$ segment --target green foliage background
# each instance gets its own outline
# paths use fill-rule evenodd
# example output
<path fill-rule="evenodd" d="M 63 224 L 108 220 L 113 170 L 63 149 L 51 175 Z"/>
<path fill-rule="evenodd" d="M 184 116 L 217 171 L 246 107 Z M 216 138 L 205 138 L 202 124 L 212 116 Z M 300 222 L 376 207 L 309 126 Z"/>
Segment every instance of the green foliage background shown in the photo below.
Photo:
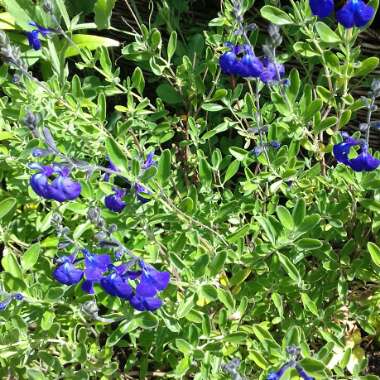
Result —
<path fill-rule="evenodd" d="M 356 112 L 365 107 L 364 101 L 351 95 L 356 85 L 370 86 L 370 73 L 378 66 L 378 57 L 362 57 L 357 42 L 359 30 L 346 31 L 331 19 L 322 22 L 312 17 L 306 0 L 281 5 L 277 0 L 254 5 L 252 0 L 244 0 L 247 20 L 281 25 L 284 41 L 278 58 L 285 63 L 290 83 L 284 97 L 279 86 L 259 87 L 260 100 L 244 80 L 233 82 L 219 71 L 218 58 L 226 41 L 236 42 L 231 2 L 223 0 L 207 24 L 189 21 L 189 13 L 196 5 L 190 1 L 154 1 L 152 17 L 132 16 L 139 4 L 125 7 L 126 24 L 114 12 L 115 0 L 77 2 L 58 0 L 54 1 L 55 14 L 66 34 L 43 41 L 43 52 L 31 51 L 22 32 L 30 19 L 54 28 L 54 23 L 36 2 L 21 0 L 2 0 L 1 25 L 13 43 L 21 46 L 23 57 L 37 81 L 24 76 L 20 85 L 12 83 L 13 70 L 4 63 L 0 68 L 0 159 L 1 281 L 6 291 L 25 293 L 26 299 L 0 313 L 0 378 L 14 379 L 141 379 L 158 377 L 180 379 L 229 379 L 220 367 L 233 358 L 241 358 L 240 373 L 250 379 L 261 379 L 286 361 L 285 347 L 295 345 L 301 347 L 303 367 L 317 379 L 378 379 L 371 360 L 379 349 L 380 172 L 356 173 L 346 166 L 336 164 L 331 153 L 333 144 L 339 141 L 339 132 L 349 124 L 357 125 Z M 40 126 L 48 126 L 62 152 L 76 159 L 103 164 L 107 155 L 121 165 L 128 178 L 139 179 L 153 191 L 152 200 L 142 206 L 129 195 L 128 205 L 121 215 L 102 210 L 107 223 L 118 225 L 114 237 L 157 267 L 171 271 L 172 283 L 163 294 L 164 306 L 156 313 L 140 313 L 97 288 L 96 299 L 102 316 L 116 320 L 112 324 L 91 320 L 80 306 L 91 298 L 78 287 L 67 288 L 54 281 L 51 274 L 59 240 L 51 222 L 53 213 L 60 212 L 75 241 L 85 246 L 94 247 L 96 229 L 86 218 L 89 205 L 102 206 L 104 196 L 112 191 L 96 172 L 87 180 L 83 172 L 74 173 L 84 186 L 81 198 L 61 205 L 39 199 L 28 186 L 32 148 L 42 146 L 22 122 L 28 110 L 38 115 Z M 256 157 L 250 153 L 260 137 L 251 130 L 258 126 L 257 112 L 268 127 L 268 140 L 280 140 L 282 147 Z M 156 150 L 158 167 L 141 177 L 140 165 L 143 152 Z M 250 39 L 259 52 L 266 36 L 265 27 L 254 30 Z M 288 371 L 283 379 L 297 379 L 296 372 Z"/>

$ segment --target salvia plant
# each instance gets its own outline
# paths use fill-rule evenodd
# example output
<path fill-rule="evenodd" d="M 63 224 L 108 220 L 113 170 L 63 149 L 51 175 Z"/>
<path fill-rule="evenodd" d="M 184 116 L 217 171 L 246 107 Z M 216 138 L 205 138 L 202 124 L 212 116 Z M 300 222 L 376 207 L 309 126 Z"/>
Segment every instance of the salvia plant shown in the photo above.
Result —
<path fill-rule="evenodd" d="M 380 123 L 376 106 L 380 99 L 380 79 L 375 74 L 380 60 L 362 49 L 366 37 L 376 35 L 378 0 L 299 0 L 144 1 L 0 0 L 0 237 L 0 379 L 123 379 L 266 380 L 379 379 L 380 317 L 380 153 L 376 150 Z"/>

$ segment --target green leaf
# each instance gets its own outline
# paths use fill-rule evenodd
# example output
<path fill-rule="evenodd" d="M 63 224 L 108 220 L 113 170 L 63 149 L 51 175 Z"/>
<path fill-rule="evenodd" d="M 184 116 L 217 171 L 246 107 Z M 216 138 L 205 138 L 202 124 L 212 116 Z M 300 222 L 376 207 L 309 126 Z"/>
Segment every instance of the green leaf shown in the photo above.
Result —
<path fill-rule="evenodd" d="M 301 239 L 296 242 L 296 246 L 300 249 L 307 250 L 313 250 L 321 248 L 323 244 L 320 240 L 309 238 L 304 238 L 302 239 Z"/>
<path fill-rule="evenodd" d="M 117 47 L 121 44 L 116 40 L 100 36 L 92 35 L 80 34 L 76 34 L 72 36 L 73 43 L 74 41 L 75 46 L 72 45 L 68 46 L 65 52 L 65 56 L 66 58 L 74 56 L 80 54 L 80 50 L 85 48 L 91 50 L 95 50 L 103 46 L 106 47 Z"/>
<path fill-rule="evenodd" d="M 277 25 L 290 25 L 294 23 L 288 14 L 282 10 L 273 6 L 267 5 L 263 7 L 262 7 L 260 11 L 262 17 Z"/>
<path fill-rule="evenodd" d="M 39 243 L 37 243 L 29 247 L 29 248 L 23 255 L 21 258 L 21 264 L 23 271 L 26 271 L 34 267 L 38 260 L 41 248 Z"/>
<path fill-rule="evenodd" d="M 299 272 L 295 266 L 289 259 L 289 258 L 282 254 L 278 252 L 277 253 L 277 254 L 282 265 L 289 276 L 289 277 L 299 285 L 301 284 L 302 280 L 301 276 Z"/>
<path fill-rule="evenodd" d="M 311 374 L 321 372 L 325 370 L 325 365 L 321 361 L 314 359 L 309 358 L 305 358 L 300 361 L 300 365 L 304 368 L 305 371 Z"/>
<path fill-rule="evenodd" d="M 298 227 L 303 221 L 305 217 L 306 211 L 306 204 L 304 199 L 303 198 L 299 198 L 292 212 L 293 219 L 296 226 Z"/>
<path fill-rule="evenodd" d="M 367 244 L 367 248 L 370 254 L 372 260 L 375 264 L 376 266 L 380 267 L 380 249 L 376 244 L 372 242 L 368 242 Z"/>
<path fill-rule="evenodd" d="M 318 309 L 316 305 L 312 299 L 305 293 L 301 293 L 301 298 L 302 302 L 307 309 L 313 314 L 318 317 L 321 314 Z"/>
<path fill-rule="evenodd" d="M 180 93 L 169 84 L 167 83 L 162 83 L 164 84 L 160 84 L 156 89 L 156 92 L 159 97 L 165 102 L 169 104 L 178 104 L 183 102 L 183 98 L 181 97 Z"/>
<path fill-rule="evenodd" d="M 34 14 L 33 10 L 34 4 L 29 0 L 2 0 L 2 4 L 9 13 L 20 27 L 25 30 L 30 30 L 31 28 L 29 22 L 33 19 L 32 15 Z"/>
<path fill-rule="evenodd" d="M 55 314 L 52 312 L 48 310 L 43 313 L 43 314 L 41 322 L 41 326 L 42 330 L 47 331 L 52 327 L 55 318 Z"/>
<path fill-rule="evenodd" d="M 124 172 L 128 172 L 128 160 L 124 154 L 122 150 L 116 141 L 110 138 L 106 138 L 105 145 L 107 153 L 110 159 L 116 167 L 120 170 L 124 170 Z"/>
<path fill-rule="evenodd" d="M 138 323 L 136 319 L 132 319 L 130 320 L 126 320 L 121 322 L 117 328 L 111 334 L 108 338 L 106 344 L 107 346 L 111 347 L 117 344 L 126 334 L 135 330 L 138 328 Z"/>
<path fill-rule="evenodd" d="M 379 58 L 375 57 L 368 57 L 370 58 L 366 58 L 363 62 L 362 61 L 360 66 L 355 72 L 355 76 L 359 77 L 367 75 L 375 70 L 379 64 Z"/>
<path fill-rule="evenodd" d="M 219 288 L 217 289 L 218 299 L 231 311 L 233 311 L 235 307 L 235 300 L 230 292 L 221 288 Z"/>
<path fill-rule="evenodd" d="M 313 118 L 318 111 L 322 108 L 323 103 L 321 99 L 317 99 L 313 101 L 307 106 L 304 117 L 306 121 L 307 121 Z"/>
<path fill-rule="evenodd" d="M 16 258 L 13 253 L 9 252 L 8 253 L 4 255 L 1 261 L 2 266 L 6 272 L 10 273 L 12 276 L 21 279 L 23 278 L 22 272 L 19 263 L 18 263 Z"/>
<path fill-rule="evenodd" d="M 235 160 L 231 162 L 227 169 L 225 174 L 223 183 L 225 183 L 229 180 L 234 177 L 234 176 L 238 171 L 240 166 L 240 162 L 237 160 Z"/>
<path fill-rule="evenodd" d="M 200 158 L 199 161 L 199 173 L 202 184 L 206 185 L 210 185 L 212 181 L 212 170 L 209 164 L 204 158 Z"/>
<path fill-rule="evenodd" d="M 170 36 L 167 48 L 167 54 L 169 63 L 176 50 L 177 46 L 177 33 L 176 31 L 172 31 Z"/>
<path fill-rule="evenodd" d="M 204 103 L 201 108 L 206 111 L 211 112 L 217 112 L 223 110 L 224 108 L 223 106 L 215 103 Z"/>
<path fill-rule="evenodd" d="M 186 316 L 191 310 L 195 305 L 195 296 L 193 295 L 183 300 L 179 305 L 177 309 L 177 318 L 180 319 Z"/>
<path fill-rule="evenodd" d="M 132 75 L 132 82 L 135 88 L 136 88 L 140 95 L 142 95 L 145 85 L 145 81 L 143 73 L 140 67 L 137 66 L 134 71 Z"/>
<path fill-rule="evenodd" d="M 292 216 L 287 208 L 283 206 L 277 206 L 276 211 L 278 217 L 281 223 L 286 229 L 291 230 L 294 228 L 294 222 Z"/>
<path fill-rule="evenodd" d="M 95 22 L 99 30 L 106 29 L 110 28 L 110 21 L 112 13 L 116 0 L 97 0 L 94 7 L 95 17 Z"/>
<path fill-rule="evenodd" d="M 227 252 L 226 251 L 222 251 L 218 253 L 217 253 L 209 265 L 209 269 L 210 273 L 211 276 L 215 276 L 217 274 L 223 269 L 227 256 Z"/>
<path fill-rule="evenodd" d="M 316 29 L 319 36 L 323 42 L 332 44 L 336 44 L 341 42 L 341 38 L 327 25 L 323 22 L 317 22 L 316 25 Z"/>
<path fill-rule="evenodd" d="M 160 184 L 164 186 L 168 181 L 171 174 L 171 153 L 169 149 L 165 149 L 162 153 L 158 163 L 157 178 L 160 183 Z"/>
<path fill-rule="evenodd" d="M 6 198 L 0 202 L 0 220 L 6 216 L 14 207 L 16 204 L 16 199 L 14 198 Z"/>

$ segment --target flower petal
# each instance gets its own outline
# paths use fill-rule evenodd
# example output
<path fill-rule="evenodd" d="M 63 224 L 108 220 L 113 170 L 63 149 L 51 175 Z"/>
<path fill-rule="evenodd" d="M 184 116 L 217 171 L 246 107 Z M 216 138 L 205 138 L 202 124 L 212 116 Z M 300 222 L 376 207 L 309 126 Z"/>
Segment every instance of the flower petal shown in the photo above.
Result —
<path fill-rule="evenodd" d="M 81 279 L 83 275 L 83 271 L 79 269 L 78 269 L 71 263 L 67 262 L 57 267 L 53 272 L 53 277 L 59 282 L 66 285 L 72 285 L 78 283 Z"/>
<path fill-rule="evenodd" d="M 309 3 L 310 7 L 312 11 L 313 15 L 319 16 L 320 18 L 324 18 L 328 16 L 333 12 L 334 8 L 334 1 L 332 0 L 310 0 Z"/>

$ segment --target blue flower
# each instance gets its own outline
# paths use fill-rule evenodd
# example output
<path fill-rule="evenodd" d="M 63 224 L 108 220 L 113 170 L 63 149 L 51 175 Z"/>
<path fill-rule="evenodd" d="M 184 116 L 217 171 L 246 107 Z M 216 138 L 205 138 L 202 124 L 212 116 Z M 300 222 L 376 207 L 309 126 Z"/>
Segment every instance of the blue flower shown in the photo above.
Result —
<path fill-rule="evenodd" d="M 323 18 L 327 17 L 333 12 L 334 8 L 334 0 L 310 0 L 309 3 L 310 7 L 312 11 L 313 15 L 320 16 L 318 17 Z"/>
<path fill-rule="evenodd" d="M 102 278 L 103 274 L 107 270 L 108 266 L 112 263 L 111 257 L 108 255 L 103 255 L 91 254 L 88 250 L 84 249 L 83 251 L 85 264 L 85 268 L 84 272 L 86 280 L 93 281 L 98 281 Z"/>
<path fill-rule="evenodd" d="M 279 369 L 278 371 L 269 373 L 266 380 L 279 380 L 284 374 L 288 368 L 294 366 L 294 362 L 288 362 Z"/>
<path fill-rule="evenodd" d="M 231 44 L 227 44 L 231 50 L 220 56 L 219 61 L 221 69 L 225 74 L 232 75 L 237 75 L 243 77 L 259 77 L 263 68 L 262 62 L 254 54 L 252 48 L 248 45 L 240 45 L 234 46 Z"/>
<path fill-rule="evenodd" d="M 116 212 L 120 212 L 125 208 L 126 204 L 122 199 L 125 195 L 125 191 L 121 189 L 114 188 L 115 192 L 114 194 L 109 195 L 105 197 L 105 206 L 110 210 Z"/>
<path fill-rule="evenodd" d="M 367 4 L 362 0 L 348 0 L 344 6 L 336 12 L 337 21 L 341 24 L 346 28 L 359 27 L 363 27 L 374 17 L 375 11 L 373 7 Z"/>
<path fill-rule="evenodd" d="M 148 169 L 156 163 L 154 159 L 154 152 L 150 152 L 152 153 L 149 153 L 142 167 L 142 169 L 146 170 Z"/>
<path fill-rule="evenodd" d="M 163 272 L 157 271 L 155 268 L 147 264 L 141 260 L 140 264 L 142 271 L 140 281 L 136 288 L 136 295 L 142 297 L 154 297 L 158 291 L 164 290 L 168 285 L 170 278 L 170 273 L 165 271 Z"/>
<path fill-rule="evenodd" d="M 143 204 L 148 202 L 150 200 L 144 196 L 149 195 L 152 193 L 146 189 L 145 188 L 144 186 L 138 183 L 136 183 L 135 186 L 135 190 L 137 199 Z"/>
<path fill-rule="evenodd" d="M 281 143 L 275 140 L 274 140 L 270 142 L 270 146 L 275 149 L 279 149 L 281 147 Z"/>
<path fill-rule="evenodd" d="M 343 142 L 334 145 L 333 150 L 334 155 L 337 160 L 337 161 L 342 163 L 347 164 L 349 160 L 348 157 L 351 147 L 356 146 L 361 144 L 361 142 L 345 134 L 343 135 L 344 139 Z"/>
<path fill-rule="evenodd" d="M 113 162 L 107 157 L 108 161 L 106 168 L 107 168 L 113 171 L 118 172 L 119 170 Z M 106 173 L 104 176 L 104 181 L 107 182 L 108 182 L 111 174 L 110 173 Z"/>
<path fill-rule="evenodd" d="M 372 171 L 378 168 L 380 164 L 380 160 L 372 156 L 368 151 L 368 145 L 361 141 L 355 139 L 351 137 L 344 133 L 344 141 L 333 146 L 333 151 L 334 155 L 338 162 L 340 162 L 350 167 L 357 172 L 368 171 Z M 356 158 L 350 159 L 349 157 L 350 149 L 354 146 L 360 146 L 360 149 Z"/>
<path fill-rule="evenodd" d="M 62 202 L 75 199 L 81 194 L 81 185 L 77 182 L 73 181 L 69 176 L 70 172 L 68 168 L 57 165 L 49 166 L 43 166 L 37 163 L 32 163 L 29 167 L 40 172 L 31 176 L 30 184 L 36 194 L 47 199 L 53 199 Z M 49 182 L 50 178 L 55 178 L 51 183 Z"/>
<path fill-rule="evenodd" d="M 281 64 L 276 62 L 271 61 L 269 58 L 265 57 L 262 61 L 263 65 L 263 69 L 260 75 L 260 79 L 266 84 L 273 82 L 278 81 L 285 75 L 285 70 L 284 65 Z"/>
<path fill-rule="evenodd" d="M 137 310 L 142 311 L 154 311 L 161 307 L 163 301 L 158 298 L 152 297 L 142 297 L 135 295 L 130 300 L 130 302 L 131 306 Z"/>
<path fill-rule="evenodd" d="M 301 366 L 297 365 L 296 364 L 296 368 L 299 374 L 302 378 L 302 379 L 307 380 L 315 380 L 315 378 L 307 375 L 307 374 L 303 368 Z"/>
<path fill-rule="evenodd" d="M 78 283 L 82 279 L 83 275 L 83 270 L 79 269 L 74 266 L 75 258 L 74 254 L 69 256 L 63 256 L 57 259 L 57 263 L 59 263 L 58 267 L 53 271 L 53 277 L 59 282 L 65 285 L 73 285 Z"/>
<path fill-rule="evenodd" d="M 125 273 L 126 269 L 126 265 L 121 265 L 117 267 L 113 266 L 111 269 L 112 273 L 104 277 L 99 281 L 104 290 L 110 295 L 119 297 L 123 299 L 130 299 L 133 295 L 133 290 L 128 281 L 128 275 Z"/>
<path fill-rule="evenodd" d="M 368 151 L 368 146 L 364 145 L 359 152 L 358 156 L 357 157 L 352 159 L 347 163 L 353 170 L 357 172 L 370 171 L 376 170 L 379 166 L 380 164 L 380 160 L 372 156 Z"/>
<path fill-rule="evenodd" d="M 34 22 L 30 22 L 29 25 L 38 28 L 26 33 L 27 35 L 30 47 L 31 47 L 36 51 L 41 49 L 41 42 L 39 39 L 39 34 L 40 34 L 44 37 L 46 37 L 50 32 L 51 34 L 52 30 L 47 28 L 45 28 Z"/>

